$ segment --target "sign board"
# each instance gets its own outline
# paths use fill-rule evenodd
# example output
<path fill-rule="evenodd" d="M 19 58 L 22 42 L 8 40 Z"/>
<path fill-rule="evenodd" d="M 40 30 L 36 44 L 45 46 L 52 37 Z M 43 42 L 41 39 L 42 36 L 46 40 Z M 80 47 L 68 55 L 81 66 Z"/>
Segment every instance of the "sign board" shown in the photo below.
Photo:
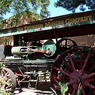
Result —
<path fill-rule="evenodd" d="M 57 18 L 56 20 L 54 16 L 54 18 L 50 18 L 46 19 L 46 21 L 44 20 L 40 21 L 39 20 L 37 24 L 37 22 L 27 25 L 25 25 L 21 26 L 8 29 L 4 29 L 0 31 L 0 37 L 6 36 L 17 35 L 27 33 L 38 32 L 48 30 L 59 28 L 63 28 L 73 26 L 87 24 L 91 24 L 95 23 L 95 12 L 93 13 L 94 12 L 89 13 L 91 12 L 88 12 L 84 13 L 80 13 L 79 16 L 76 12 L 76 14 L 72 14 L 68 16 L 68 15 L 62 17 L 61 15 L 61 18 L 62 19 L 57 19 L 60 18 L 60 17 L 55 17 Z"/>

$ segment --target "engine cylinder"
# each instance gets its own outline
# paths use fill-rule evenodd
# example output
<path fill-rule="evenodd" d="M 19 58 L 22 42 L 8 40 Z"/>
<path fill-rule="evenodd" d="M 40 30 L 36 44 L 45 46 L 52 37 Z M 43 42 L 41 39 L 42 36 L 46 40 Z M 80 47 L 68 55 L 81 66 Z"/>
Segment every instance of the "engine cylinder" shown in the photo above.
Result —
<path fill-rule="evenodd" d="M 28 48 L 27 47 L 23 47 L 19 46 L 20 47 L 13 47 L 11 50 L 12 54 L 21 55 L 27 54 L 28 52 Z"/>

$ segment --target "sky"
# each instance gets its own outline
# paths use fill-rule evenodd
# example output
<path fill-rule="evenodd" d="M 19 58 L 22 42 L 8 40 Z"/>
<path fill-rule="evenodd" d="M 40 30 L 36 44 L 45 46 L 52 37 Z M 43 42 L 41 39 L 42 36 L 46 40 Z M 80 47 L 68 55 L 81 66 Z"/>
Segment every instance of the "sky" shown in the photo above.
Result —
<path fill-rule="evenodd" d="M 50 17 L 61 16 L 59 15 L 64 15 L 72 13 L 73 12 L 68 11 L 65 9 L 61 7 L 57 7 L 57 9 L 54 5 L 54 2 L 58 0 L 50 0 L 50 4 L 48 8 L 48 9 L 50 12 Z"/>
<path fill-rule="evenodd" d="M 48 8 L 48 9 L 50 12 L 50 17 L 52 17 L 64 15 L 71 14 L 72 12 L 73 11 L 69 11 L 61 7 L 57 7 L 57 9 L 54 5 L 54 2 L 58 1 L 56 0 L 50 0 L 50 4 Z M 6 19 L 12 16 L 12 15 L 13 14 L 9 13 L 5 15 L 4 14 L 4 19 Z M 78 8 L 76 11 L 77 12 L 81 12 Z M 87 10 L 86 9 L 86 11 L 87 11 Z"/>
<path fill-rule="evenodd" d="M 51 17 L 53 17 L 63 15 L 72 14 L 72 11 L 69 11 L 61 7 L 57 7 L 57 9 L 54 5 L 55 1 L 58 1 L 56 0 L 50 0 L 50 5 L 48 9 L 49 9 Z M 81 11 L 80 11 L 79 7 L 76 9 L 76 13 L 79 12 L 83 12 Z M 87 6 L 83 6 L 87 9 L 84 11 L 90 11 L 85 7 Z"/>

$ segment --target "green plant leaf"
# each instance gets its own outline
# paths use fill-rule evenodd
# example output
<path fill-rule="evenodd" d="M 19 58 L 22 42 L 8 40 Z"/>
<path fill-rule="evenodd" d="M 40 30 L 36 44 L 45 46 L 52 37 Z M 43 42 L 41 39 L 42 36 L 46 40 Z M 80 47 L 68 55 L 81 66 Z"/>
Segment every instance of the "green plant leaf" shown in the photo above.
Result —
<path fill-rule="evenodd" d="M 77 95 L 81 95 L 81 82 L 78 87 L 77 94 Z"/>
<path fill-rule="evenodd" d="M 68 83 L 64 84 L 63 85 L 60 81 L 59 84 L 61 87 L 61 95 L 65 95 L 65 94 L 68 89 Z"/>

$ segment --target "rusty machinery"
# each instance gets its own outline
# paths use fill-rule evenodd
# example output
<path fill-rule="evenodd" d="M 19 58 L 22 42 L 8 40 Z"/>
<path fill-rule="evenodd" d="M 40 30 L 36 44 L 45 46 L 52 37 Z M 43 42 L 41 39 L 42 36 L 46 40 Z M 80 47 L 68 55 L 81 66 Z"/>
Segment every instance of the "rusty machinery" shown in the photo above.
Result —
<path fill-rule="evenodd" d="M 46 31 L 41 34 L 38 34 L 34 33 L 34 36 L 32 33 L 30 38 L 29 35 L 31 34 L 24 35 L 25 39 L 27 38 L 28 40 L 36 37 L 39 39 L 38 40 L 42 37 L 41 41 L 42 40 L 52 38 L 57 38 L 61 37 L 61 39 L 60 40 L 56 42 L 56 45 L 53 41 L 49 40 L 45 42 L 42 46 L 36 46 L 35 44 L 31 46 L 16 46 L 12 48 L 11 53 L 12 51 L 12 56 L 9 56 L 7 57 L 3 60 L 0 62 L 4 63 L 5 67 L 2 67 L 1 70 L 1 78 L 4 77 L 6 82 L 7 81 L 12 82 L 12 84 L 10 83 L 5 84 L 3 87 L 5 91 L 9 88 L 15 89 L 13 88 L 17 87 L 15 86 L 21 82 L 29 82 L 31 78 L 32 77 L 28 75 L 34 70 L 37 72 L 40 70 L 43 71 L 47 71 L 47 70 L 51 71 L 51 78 L 50 76 L 51 84 L 51 88 L 55 94 L 56 95 L 95 95 L 95 48 L 91 47 L 84 46 L 82 47 L 77 45 L 73 40 L 69 39 L 62 39 L 64 37 L 75 36 L 82 35 L 93 34 L 95 31 L 95 26 L 94 22 L 93 24 L 86 24 L 80 25 L 80 24 L 72 27 L 69 26 L 64 28 L 62 25 L 62 28 L 58 28 L 58 26 L 56 26 L 56 32 L 52 30 Z M 90 16 L 88 16 L 77 18 L 74 20 L 78 21 L 75 23 L 78 23 L 79 20 L 76 19 L 84 20 L 85 23 L 87 19 L 90 22 L 94 21 L 95 20 L 91 20 L 92 15 L 89 13 Z M 68 19 L 68 21 L 74 19 L 75 18 L 72 18 L 72 19 Z M 82 20 L 81 24 L 84 23 L 83 22 Z M 67 16 L 68 18 L 71 16 Z M 49 21 L 51 20 L 53 19 L 49 19 Z M 85 32 L 80 32 L 83 31 Z M 53 34 L 55 33 L 56 35 Z"/>

